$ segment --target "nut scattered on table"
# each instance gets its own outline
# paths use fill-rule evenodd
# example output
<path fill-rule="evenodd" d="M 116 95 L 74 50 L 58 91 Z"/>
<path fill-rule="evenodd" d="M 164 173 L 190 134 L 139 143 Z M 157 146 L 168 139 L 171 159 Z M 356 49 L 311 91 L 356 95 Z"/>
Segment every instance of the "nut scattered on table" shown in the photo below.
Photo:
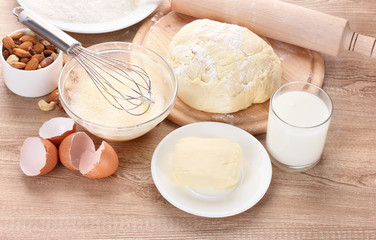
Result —
<path fill-rule="evenodd" d="M 63 108 L 60 100 L 59 93 L 58 89 L 55 89 L 55 90 L 51 92 L 48 98 L 48 103 L 54 102 L 59 109 L 65 112 L 64 108 Z"/>
<path fill-rule="evenodd" d="M 34 70 L 47 67 L 54 61 L 56 60 L 58 54 L 57 51 L 57 47 L 45 39 L 38 39 L 34 32 L 30 31 L 28 34 L 24 34 L 21 32 L 17 32 L 3 38 L 2 40 L 3 46 L 2 53 L 5 60 L 13 67 L 18 69 L 29 70 Z"/>
<path fill-rule="evenodd" d="M 39 100 L 38 103 L 39 109 L 43 111 L 51 111 L 55 109 L 56 105 L 57 104 L 53 101 L 49 102 L 49 103 L 42 99 L 43 100 Z"/>

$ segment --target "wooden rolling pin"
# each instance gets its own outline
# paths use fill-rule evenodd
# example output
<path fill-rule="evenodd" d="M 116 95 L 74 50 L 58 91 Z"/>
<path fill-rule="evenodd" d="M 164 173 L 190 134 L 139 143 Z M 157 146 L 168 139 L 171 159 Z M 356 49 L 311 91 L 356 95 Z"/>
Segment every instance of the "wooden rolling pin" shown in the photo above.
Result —
<path fill-rule="evenodd" d="M 235 24 L 246 27 L 258 34 L 298 46 L 314 50 L 323 53 L 336 56 L 345 51 L 352 51 L 373 57 L 376 57 L 376 50 L 374 51 L 376 40 L 375 38 L 363 35 L 353 31 L 349 27 L 348 20 L 298 6 L 277 0 L 176 0 L 171 0 L 171 7 L 173 11 L 198 18 L 205 18 Z"/>

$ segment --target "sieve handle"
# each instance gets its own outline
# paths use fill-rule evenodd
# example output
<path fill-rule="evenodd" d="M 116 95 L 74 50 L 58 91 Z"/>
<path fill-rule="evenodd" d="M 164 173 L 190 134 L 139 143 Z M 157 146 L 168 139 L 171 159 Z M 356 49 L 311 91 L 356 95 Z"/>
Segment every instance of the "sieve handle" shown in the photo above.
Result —
<path fill-rule="evenodd" d="M 17 17 L 19 22 L 20 22 L 38 34 L 52 43 L 57 47 L 69 55 L 69 51 L 73 46 L 82 45 L 78 41 L 67 34 L 58 28 L 48 22 L 35 13 L 30 10 L 26 10 L 21 7 L 17 7 L 13 10 L 13 14 Z"/>

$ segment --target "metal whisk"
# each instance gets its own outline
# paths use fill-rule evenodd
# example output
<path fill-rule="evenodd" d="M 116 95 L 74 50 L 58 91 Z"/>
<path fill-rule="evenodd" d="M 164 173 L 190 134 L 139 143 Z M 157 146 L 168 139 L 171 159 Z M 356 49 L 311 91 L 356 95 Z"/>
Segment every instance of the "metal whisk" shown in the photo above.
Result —
<path fill-rule="evenodd" d="M 55 45 L 63 51 L 74 58 L 84 68 L 99 91 L 108 102 L 118 109 L 123 110 L 132 115 L 141 115 L 145 114 L 153 103 L 151 89 L 151 79 L 145 70 L 139 66 L 126 62 L 101 54 L 93 52 L 81 46 L 79 42 L 64 32 L 47 22 L 32 11 L 25 10 L 21 7 L 16 7 L 12 12 L 18 19 L 22 23 Z"/>

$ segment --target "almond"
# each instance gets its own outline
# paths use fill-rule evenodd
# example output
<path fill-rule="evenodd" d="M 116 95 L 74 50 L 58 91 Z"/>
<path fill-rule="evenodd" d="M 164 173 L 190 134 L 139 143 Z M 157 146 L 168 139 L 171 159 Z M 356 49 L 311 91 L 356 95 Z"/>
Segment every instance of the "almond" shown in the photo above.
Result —
<path fill-rule="evenodd" d="M 25 70 L 36 70 L 38 68 L 39 62 L 37 58 L 31 58 L 27 64 L 26 63 Z"/>
<path fill-rule="evenodd" d="M 46 47 L 46 49 L 54 51 L 58 48 L 54 45 L 52 44 L 44 47 Z"/>
<path fill-rule="evenodd" d="M 38 42 L 36 38 L 32 36 L 28 35 L 25 35 L 20 38 L 21 42 L 33 42 L 31 43 L 36 44 Z"/>
<path fill-rule="evenodd" d="M 44 68 L 50 65 L 54 60 L 52 57 L 47 57 L 41 61 L 40 64 L 41 67 Z"/>
<path fill-rule="evenodd" d="M 44 55 L 47 57 L 51 55 L 53 52 L 54 54 L 54 51 L 46 49 L 46 50 L 43 51 Z"/>
<path fill-rule="evenodd" d="M 23 58 L 24 57 L 31 57 L 32 55 L 27 51 L 20 48 L 14 48 L 13 51 L 13 53 L 19 57 Z"/>
<path fill-rule="evenodd" d="M 33 47 L 33 43 L 28 41 L 26 42 L 24 42 L 19 45 L 19 49 L 20 48 L 24 50 L 28 51 Z"/>
<path fill-rule="evenodd" d="M 37 62 L 41 62 L 44 58 L 45 57 L 41 54 L 36 54 L 31 57 L 33 58 L 35 58 L 39 61 Z"/>
<path fill-rule="evenodd" d="M 15 47 L 15 43 L 14 41 L 10 36 L 7 36 L 3 38 L 2 41 L 4 47 L 10 51 L 13 51 L 11 50 Z"/>
<path fill-rule="evenodd" d="M 30 60 L 30 58 L 21 58 L 19 61 L 27 64 Z"/>
<path fill-rule="evenodd" d="M 36 53 L 40 53 L 44 51 L 45 48 L 43 44 L 38 42 L 38 43 L 33 46 L 33 50 L 34 49 Z"/>
<path fill-rule="evenodd" d="M 23 35 L 23 33 L 21 32 L 17 32 L 12 34 L 11 33 L 10 37 L 15 40 L 16 39 L 20 39 Z"/>
<path fill-rule="evenodd" d="M 29 51 L 30 54 L 33 55 L 37 54 L 37 53 L 32 47 Z"/>
<path fill-rule="evenodd" d="M 64 111 L 64 110 L 61 103 L 59 96 L 59 92 L 58 89 L 56 89 L 52 92 L 51 93 L 48 98 L 48 102 L 50 103 L 51 102 L 55 102 L 55 103 L 60 110 Z"/>
<path fill-rule="evenodd" d="M 10 65 L 15 68 L 20 69 L 24 68 L 26 65 L 25 63 L 19 62 L 12 62 Z"/>
<path fill-rule="evenodd" d="M 3 52 L 3 57 L 6 61 L 7 59 L 11 54 L 6 48 Z"/>

